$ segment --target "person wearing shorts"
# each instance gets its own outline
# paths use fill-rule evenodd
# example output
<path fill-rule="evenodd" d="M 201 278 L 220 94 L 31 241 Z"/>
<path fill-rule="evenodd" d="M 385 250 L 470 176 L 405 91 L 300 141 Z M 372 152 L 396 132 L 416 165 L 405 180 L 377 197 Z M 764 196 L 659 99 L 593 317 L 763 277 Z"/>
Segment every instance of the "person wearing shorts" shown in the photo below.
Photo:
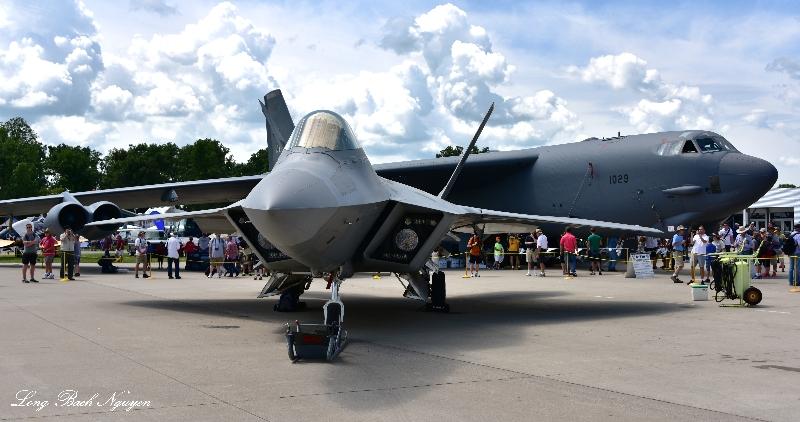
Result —
<path fill-rule="evenodd" d="M 536 241 L 536 232 L 532 232 L 528 235 L 527 235 L 524 241 L 525 247 L 525 253 L 527 264 L 527 270 L 526 276 L 531 276 L 531 271 L 537 259 L 536 252 L 537 252 Z"/>
<path fill-rule="evenodd" d="M 693 244 L 691 252 L 690 267 L 691 283 L 699 284 L 703 284 L 705 280 L 706 246 L 710 241 L 705 232 L 704 226 L 700 226 L 692 239 L 692 244 Z M 699 264 L 700 274 L 700 282 L 698 283 L 695 279 L 695 266 Z"/>
<path fill-rule="evenodd" d="M 467 246 L 469 253 L 469 264 L 471 275 L 474 277 L 480 277 L 479 273 L 479 269 L 481 254 L 481 241 L 479 236 L 476 232 L 468 241 Z"/>
<path fill-rule="evenodd" d="M 140 231 L 134 245 L 136 255 L 135 274 L 135 278 L 139 278 L 139 270 L 141 264 L 142 266 L 143 278 L 150 278 L 146 272 L 150 270 L 149 266 L 148 253 L 148 243 L 145 237 L 145 231 Z"/>
<path fill-rule="evenodd" d="M 23 275 L 22 283 L 39 282 L 34 277 L 35 268 L 37 263 L 38 255 L 38 250 L 40 239 L 33 231 L 33 227 L 31 223 L 27 223 L 26 226 L 26 232 L 22 237 L 23 248 L 22 259 L 22 263 L 23 267 L 22 271 Z M 30 281 L 26 278 L 29 269 Z"/>
<path fill-rule="evenodd" d="M 52 266 L 56 252 L 56 244 L 57 242 L 54 236 L 50 233 L 49 229 L 45 229 L 44 234 L 45 234 L 44 238 L 40 242 L 40 246 L 44 258 L 45 272 L 44 279 L 54 279 L 54 275 L 52 271 Z"/>
<path fill-rule="evenodd" d="M 591 267 L 590 268 L 590 275 L 594 275 L 595 268 L 600 276 L 602 274 L 602 269 L 600 261 L 601 255 L 600 256 L 601 241 L 601 237 L 595 233 L 596 229 L 593 227 L 590 228 L 591 235 L 587 237 L 586 244 L 588 251 L 588 255 Z"/>

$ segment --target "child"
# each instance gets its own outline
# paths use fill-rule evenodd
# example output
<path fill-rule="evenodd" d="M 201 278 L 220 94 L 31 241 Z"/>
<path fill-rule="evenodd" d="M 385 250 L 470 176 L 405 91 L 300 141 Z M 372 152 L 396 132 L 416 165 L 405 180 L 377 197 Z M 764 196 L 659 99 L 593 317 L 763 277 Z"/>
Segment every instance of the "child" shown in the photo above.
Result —
<path fill-rule="evenodd" d="M 500 270 L 501 266 L 504 256 L 504 248 L 501 242 L 501 237 L 496 235 L 496 242 L 494 246 L 494 270 Z"/>

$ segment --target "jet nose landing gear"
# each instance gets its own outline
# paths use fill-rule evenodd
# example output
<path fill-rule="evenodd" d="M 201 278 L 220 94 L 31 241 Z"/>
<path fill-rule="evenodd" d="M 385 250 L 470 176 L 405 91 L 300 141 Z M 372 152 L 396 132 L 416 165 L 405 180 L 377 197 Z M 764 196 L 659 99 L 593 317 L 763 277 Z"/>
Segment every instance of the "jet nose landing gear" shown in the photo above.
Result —
<path fill-rule="evenodd" d="M 298 321 L 286 324 L 286 335 L 289 359 L 294 363 L 301 359 L 324 359 L 331 362 L 343 349 L 347 339 L 347 332 L 343 326 L 344 306 L 339 295 L 339 288 L 342 281 L 331 274 L 329 281 L 331 289 L 331 299 L 323 305 L 324 319 L 324 324 L 302 324 Z"/>

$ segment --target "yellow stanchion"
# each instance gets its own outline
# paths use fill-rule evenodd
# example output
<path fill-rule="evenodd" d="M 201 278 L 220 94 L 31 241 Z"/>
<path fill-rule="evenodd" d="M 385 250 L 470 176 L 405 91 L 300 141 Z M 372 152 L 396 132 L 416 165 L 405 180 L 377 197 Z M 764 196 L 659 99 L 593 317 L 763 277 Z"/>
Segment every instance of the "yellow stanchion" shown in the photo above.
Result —
<path fill-rule="evenodd" d="M 68 266 L 66 262 L 66 252 L 62 250 L 61 267 L 61 274 L 62 276 L 59 281 L 63 283 L 67 283 L 69 281 L 68 276 L 68 271 L 67 273 Z"/>
<path fill-rule="evenodd" d="M 472 277 L 468 274 L 469 268 L 469 252 L 465 252 L 464 254 L 465 260 L 465 272 L 462 278 L 470 278 Z"/>

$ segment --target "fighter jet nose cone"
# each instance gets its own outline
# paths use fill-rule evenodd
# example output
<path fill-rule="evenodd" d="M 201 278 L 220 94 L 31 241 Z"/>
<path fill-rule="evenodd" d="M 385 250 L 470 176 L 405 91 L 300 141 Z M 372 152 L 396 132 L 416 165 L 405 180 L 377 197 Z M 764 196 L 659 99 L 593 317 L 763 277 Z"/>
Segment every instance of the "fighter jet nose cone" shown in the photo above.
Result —
<path fill-rule="evenodd" d="M 296 169 L 288 169 L 265 176 L 267 180 L 259 202 L 260 208 L 266 211 L 282 211 L 315 208 L 324 208 L 336 206 L 337 202 L 336 198 L 331 192 L 324 180 L 309 172 Z"/>

